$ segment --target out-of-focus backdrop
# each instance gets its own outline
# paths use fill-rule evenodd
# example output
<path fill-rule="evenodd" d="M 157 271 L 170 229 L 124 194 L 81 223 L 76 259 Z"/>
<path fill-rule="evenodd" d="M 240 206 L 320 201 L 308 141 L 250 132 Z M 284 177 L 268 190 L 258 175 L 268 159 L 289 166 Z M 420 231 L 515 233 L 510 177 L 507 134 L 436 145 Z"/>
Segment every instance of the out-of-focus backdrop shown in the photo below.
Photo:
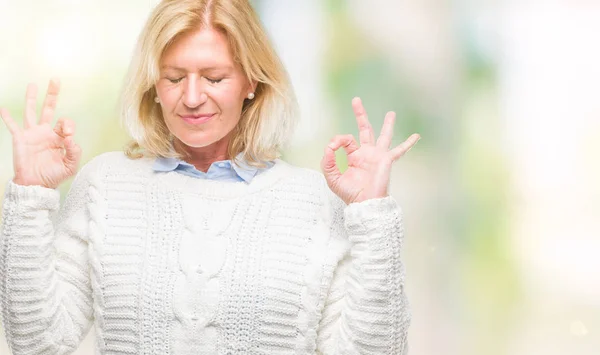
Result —
<path fill-rule="evenodd" d="M 397 111 L 396 144 L 417 131 L 423 139 L 394 166 L 391 190 L 405 212 L 404 258 L 413 319 L 409 338 L 412 355 L 589 355 L 600 353 L 600 0 L 513 1 L 357 0 L 261 0 L 254 3 L 292 78 L 301 107 L 301 123 L 284 158 L 293 164 L 318 169 L 324 145 L 336 133 L 358 133 L 350 104 L 352 96 L 361 96 L 377 131 L 387 110 Z M 72 118 L 78 125 L 77 141 L 83 148 L 83 162 L 103 152 L 121 149 L 127 139 L 116 110 L 121 84 L 137 35 L 156 0 L 109 1 L 105 0 L 0 0 L 0 106 L 7 107 L 15 118 L 22 118 L 26 85 L 31 81 L 40 85 L 40 106 L 50 76 L 63 79 L 57 115 Z M 0 194 L 12 175 L 12 151 L 9 131 L 0 124 Z M 93 329 L 75 354 L 93 354 Z M 2 330 L 0 354 L 10 354 Z M 59 189 L 66 194 L 69 183 Z"/>

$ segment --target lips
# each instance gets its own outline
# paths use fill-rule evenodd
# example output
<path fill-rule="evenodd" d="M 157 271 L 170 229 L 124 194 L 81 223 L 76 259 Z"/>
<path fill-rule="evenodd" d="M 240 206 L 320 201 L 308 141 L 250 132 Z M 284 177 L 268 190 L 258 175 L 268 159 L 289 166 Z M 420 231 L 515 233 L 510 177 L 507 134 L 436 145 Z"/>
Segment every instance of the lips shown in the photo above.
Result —
<path fill-rule="evenodd" d="M 214 117 L 217 114 L 213 113 L 212 114 L 208 114 L 190 115 L 179 115 L 185 122 L 196 125 L 198 124 L 202 124 L 208 121 Z"/>

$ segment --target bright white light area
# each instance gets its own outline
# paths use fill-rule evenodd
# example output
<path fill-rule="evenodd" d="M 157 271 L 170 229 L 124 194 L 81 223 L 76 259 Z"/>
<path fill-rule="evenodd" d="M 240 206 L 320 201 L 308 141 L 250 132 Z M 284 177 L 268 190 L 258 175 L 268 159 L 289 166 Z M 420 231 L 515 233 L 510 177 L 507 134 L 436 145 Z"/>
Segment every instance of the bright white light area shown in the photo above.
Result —
<path fill-rule="evenodd" d="M 102 47 L 94 40 L 92 31 L 83 23 L 76 18 L 68 18 L 61 22 L 54 24 L 41 32 L 38 38 L 36 51 L 44 60 L 39 62 L 46 66 L 43 70 L 49 72 L 60 74 L 79 75 L 84 75 L 93 71 L 97 66 L 102 55 Z"/>
<path fill-rule="evenodd" d="M 594 250 L 600 247 L 600 191 L 598 181 L 588 177 L 599 176 L 600 145 L 597 141 L 600 118 L 600 67 L 600 45 L 598 41 L 600 4 L 589 2 L 572 3 L 536 2 L 525 4 L 519 2 L 507 9 L 501 80 L 501 95 L 506 134 L 505 147 L 510 157 L 515 187 L 514 211 L 515 231 L 513 237 L 530 291 L 576 302 L 593 304 L 600 295 L 600 262 Z"/>

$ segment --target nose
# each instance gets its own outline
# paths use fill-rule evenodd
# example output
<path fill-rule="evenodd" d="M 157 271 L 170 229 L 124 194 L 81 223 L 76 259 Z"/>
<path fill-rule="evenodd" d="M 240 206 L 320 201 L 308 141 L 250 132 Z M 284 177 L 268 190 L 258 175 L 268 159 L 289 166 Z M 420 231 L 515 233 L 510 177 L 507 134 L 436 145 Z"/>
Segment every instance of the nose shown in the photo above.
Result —
<path fill-rule="evenodd" d="M 184 86 L 184 90 L 182 98 L 184 105 L 191 109 L 196 108 L 206 102 L 208 98 L 207 94 L 203 90 L 202 84 L 200 82 L 200 77 L 196 76 L 191 76 L 186 82 Z"/>

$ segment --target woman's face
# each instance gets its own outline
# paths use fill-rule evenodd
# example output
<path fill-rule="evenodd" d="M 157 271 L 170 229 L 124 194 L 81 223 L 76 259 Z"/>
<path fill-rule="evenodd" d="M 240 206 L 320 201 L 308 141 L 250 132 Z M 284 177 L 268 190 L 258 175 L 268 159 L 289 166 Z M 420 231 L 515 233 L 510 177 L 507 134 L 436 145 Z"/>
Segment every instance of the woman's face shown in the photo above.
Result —
<path fill-rule="evenodd" d="M 160 63 L 160 80 L 155 84 L 165 122 L 171 133 L 188 147 L 197 148 L 208 147 L 216 143 L 226 143 L 229 139 L 229 134 L 239 121 L 244 100 L 253 89 L 240 67 L 233 59 L 226 36 L 220 32 L 209 28 L 186 33 L 177 38 L 165 52 Z M 223 147 L 228 144 L 216 144 Z"/>

